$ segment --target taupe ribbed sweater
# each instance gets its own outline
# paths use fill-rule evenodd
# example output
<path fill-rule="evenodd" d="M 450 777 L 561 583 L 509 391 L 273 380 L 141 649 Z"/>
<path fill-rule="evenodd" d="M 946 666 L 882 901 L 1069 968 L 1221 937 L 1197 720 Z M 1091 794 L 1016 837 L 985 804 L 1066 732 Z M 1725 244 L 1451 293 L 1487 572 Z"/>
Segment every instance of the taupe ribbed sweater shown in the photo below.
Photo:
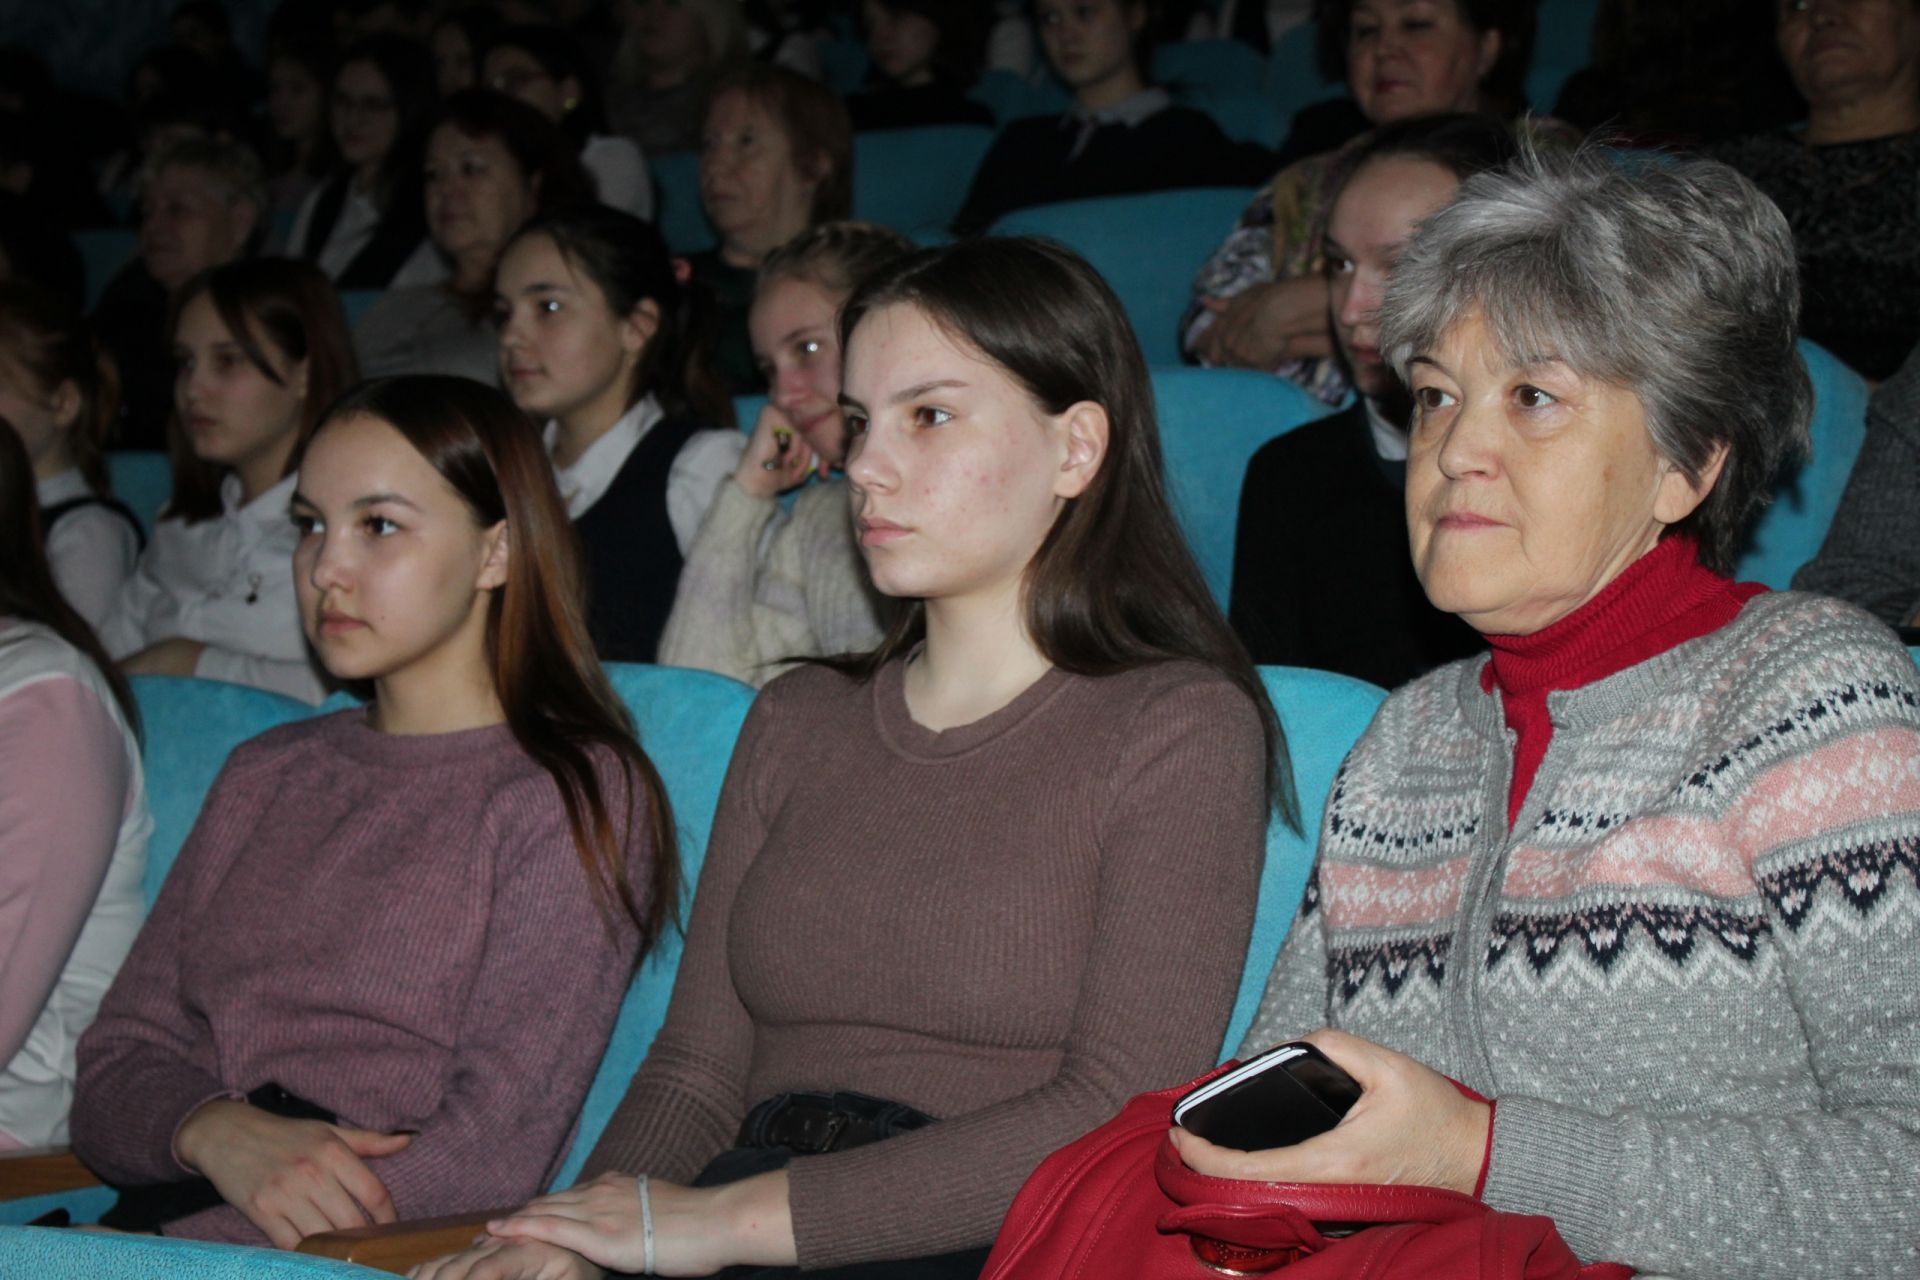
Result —
<path fill-rule="evenodd" d="M 666 1024 L 585 1170 L 621 1169 L 685 1181 L 728 1146 L 748 1106 L 785 1089 L 844 1089 L 902 1101 L 942 1118 L 932 1127 L 853 1151 L 797 1159 L 790 1168 L 791 1206 L 802 1267 L 926 1255 L 989 1243 L 1019 1185 L 1045 1155 L 1110 1116 L 1129 1095 L 1190 1077 L 1214 1062 L 1245 957 L 1264 838 L 1261 734 L 1252 705 L 1227 680 L 1183 662 L 1097 679 L 1052 671 L 1005 708 L 974 724 L 936 734 L 911 721 L 897 661 L 865 685 L 820 668 L 802 668 L 768 685 L 749 716 L 726 783 Z"/>

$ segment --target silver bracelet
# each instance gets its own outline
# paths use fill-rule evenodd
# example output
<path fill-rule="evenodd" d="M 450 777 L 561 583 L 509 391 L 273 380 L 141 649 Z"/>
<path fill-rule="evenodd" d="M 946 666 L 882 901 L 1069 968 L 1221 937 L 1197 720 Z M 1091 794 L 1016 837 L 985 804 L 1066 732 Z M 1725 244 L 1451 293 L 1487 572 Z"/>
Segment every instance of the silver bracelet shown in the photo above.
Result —
<path fill-rule="evenodd" d="M 642 1274 L 651 1275 L 655 1273 L 655 1237 L 648 1175 L 642 1174 L 637 1176 L 637 1193 L 641 1210 L 643 1237 L 643 1253 Z"/>

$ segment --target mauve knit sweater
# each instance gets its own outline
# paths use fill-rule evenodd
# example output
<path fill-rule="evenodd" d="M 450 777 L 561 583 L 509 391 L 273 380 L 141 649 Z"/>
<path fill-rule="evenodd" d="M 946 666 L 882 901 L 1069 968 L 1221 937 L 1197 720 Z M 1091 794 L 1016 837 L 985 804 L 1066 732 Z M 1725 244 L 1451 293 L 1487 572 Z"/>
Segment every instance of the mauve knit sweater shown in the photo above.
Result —
<path fill-rule="evenodd" d="M 607 926 L 573 846 L 556 781 L 520 749 L 505 725 L 423 737 L 380 734 L 355 710 L 281 726 L 237 748 L 220 774 L 137 942 L 79 1047 L 79 1080 L 71 1124 L 73 1149 L 109 1182 L 136 1185 L 191 1177 L 172 1150 L 177 1126 L 201 1104 L 274 1082 L 361 1128 L 419 1131 L 407 1150 L 370 1162 L 404 1219 L 515 1204 L 542 1190 L 557 1168 L 626 987 L 637 939 L 630 925 Z M 223 1206 L 169 1225 L 168 1234 L 257 1243 L 266 1238 L 234 1208 Z M 636 833 L 629 846 L 633 882 L 646 884 L 647 837 Z M 609 766 L 602 787 L 618 785 Z"/>
<path fill-rule="evenodd" d="M 1222 676 L 1183 662 L 1094 679 L 1052 670 L 1003 709 L 973 724 L 934 733 L 911 720 L 898 661 L 864 685 L 822 668 L 801 668 L 768 684 L 750 714 L 728 775 L 665 1026 L 585 1170 L 621 1169 L 685 1181 L 732 1143 L 746 1108 L 784 1090 L 851 1090 L 904 1102 L 940 1118 L 940 1124 L 855 1150 L 796 1159 L 789 1168 L 792 1218 L 802 1268 L 925 1255 L 989 1244 L 1019 1184 L 1048 1153 L 1110 1117 L 1131 1094 L 1186 1079 L 1214 1063 L 1243 966 L 1264 843 L 1262 736 L 1253 705 Z"/>

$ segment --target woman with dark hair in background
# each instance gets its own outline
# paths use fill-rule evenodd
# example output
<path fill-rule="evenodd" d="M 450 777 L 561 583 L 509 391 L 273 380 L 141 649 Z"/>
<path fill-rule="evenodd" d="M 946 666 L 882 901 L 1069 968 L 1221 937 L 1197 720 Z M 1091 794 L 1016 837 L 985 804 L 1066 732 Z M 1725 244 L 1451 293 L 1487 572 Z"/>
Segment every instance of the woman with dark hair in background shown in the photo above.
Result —
<path fill-rule="evenodd" d="M 485 4 L 465 4 L 443 14 L 435 23 L 429 37 L 429 47 L 435 61 L 437 94 L 444 99 L 459 91 L 481 86 L 481 57 L 505 24 L 497 9 Z"/>
<path fill-rule="evenodd" d="M 112 498 L 104 451 L 117 420 L 120 384 L 116 368 L 79 313 L 26 283 L 0 285 L 0 416 L 7 417 L 25 445 L 35 478 L 46 560 L 66 601 L 95 631 L 103 626 L 143 547 L 144 537 L 133 513 Z"/>
<path fill-rule="evenodd" d="M 367 705 L 278 727 L 232 752 L 81 1050 L 72 1144 L 93 1169 L 128 1188 L 107 1224 L 289 1248 L 314 1232 L 497 1206 L 537 1191 L 557 1166 L 634 967 L 671 921 L 679 881 L 673 827 L 663 788 L 588 642 L 575 548 L 535 430 L 499 392 L 461 379 L 425 376 L 367 382 L 334 406 L 309 443 L 291 505 L 297 546 L 290 565 L 304 631 L 334 679 L 371 687 Z"/>
<path fill-rule="evenodd" d="M 282 259 L 259 259 L 218 268 L 189 281 L 177 304 L 171 333 L 177 368 L 169 436 L 173 475 L 172 496 L 136 571 L 123 588 L 100 635 L 107 650 L 130 673 L 193 675 L 255 685 L 317 704 L 326 692 L 309 658 L 286 566 L 296 540 L 285 515 L 301 451 L 326 407 L 357 380 L 353 354 L 336 295 L 317 267 Z"/>
<path fill-rule="evenodd" d="M 1757 134 L 1716 148 L 1714 154 L 1747 174 L 1785 212 L 1795 235 L 1804 294 L 1802 335 L 1827 347 L 1872 382 L 1889 378 L 1920 339 L 1920 0 L 1788 0 L 1778 8 L 1777 49 L 1809 109 L 1806 126 Z"/>
<path fill-rule="evenodd" d="M 426 124 L 434 103 L 432 61 L 412 39 L 378 33 L 355 44 L 342 56 L 332 84 L 329 110 L 333 139 L 343 167 L 309 197 L 300 210 L 288 239 L 288 254 L 316 264 L 341 290 L 368 290 L 435 281 L 445 272 L 426 240 L 420 193 L 420 154 Z"/>
<path fill-rule="evenodd" d="M 719 486 L 735 467 L 747 441 L 733 427 L 733 404 L 708 361 L 702 297 L 681 283 L 659 232 L 649 223 L 598 205 L 538 220 L 519 232 L 502 257 L 496 278 L 500 365 L 506 388 L 523 411 L 546 426 L 543 438 L 584 549 L 592 635 L 604 661 L 654 661 L 684 557 Z"/>
<path fill-rule="evenodd" d="M 266 119 L 274 142 L 267 169 L 268 213 L 277 243 L 282 231 L 290 232 L 293 218 L 337 164 L 328 114 L 329 87 L 333 83 L 334 61 L 331 46 L 313 42 L 285 43 L 271 52 L 266 65 Z"/>
<path fill-rule="evenodd" d="M 481 83 L 528 104 L 565 131 L 579 155 L 579 161 L 594 181 L 598 199 L 608 206 L 646 219 L 653 215 L 652 182 L 641 149 L 625 137 L 608 136 L 597 75 L 576 39 L 554 26 L 512 26 L 496 35 L 481 57 Z"/>
<path fill-rule="evenodd" d="M 912 251 L 912 243 L 894 231 L 866 223 L 834 222 L 808 230 L 771 255 L 762 268 L 750 319 L 754 348 L 769 383 L 769 397 L 730 481 L 722 485 L 688 554 L 660 650 L 660 662 L 718 671 L 757 686 L 779 674 L 787 660 L 870 649 L 882 636 L 881 610 L 854 542 L 842 469 L 850 442 L 839 401 L 841 366 L 836 314 L 860 282 Z M 782 495 L 796 491 L 789 509 L 783 510 Z"/>
<path fill-rule="evenodd" d="M 592 202 L 592 187 L 567 137 L 537 110 L 501 93 L 479 89 L 457 92 L 442 105 L 428 134 L 424 179 L 426 220 L 432 242 L 451 268 L 446 282 L 390 290 L 374 301 L 355 328 L 354 340 L 363 376 L 406 373 L 448 373 L 498 385 L 497 337 L 492 322 L 495 270 L 508 241 L 529 219 Z"/>
<path fill-rule="evenodd" d="M 994 125 L 993 113 L 985 106 L 965 97 L 978 75 L 984 35 L 975 6 L 967 0 L 866 0 L 862 7 L 872 71 L 866 90 L 847 99 L 849 116 L 856 131 L 948 124 Z"/>
<path fill-rule="evenodd" d="M 1284 737 L 1258 677 L 1210 597 L 1167 504 L 1148 372 L 1118 299 L 1085 262 L 1040 241 L 982 238 L 908 256 L 859 287 L 841 315 L 851 492 L 862 551 L 879 590 L 904 602 L 897 625 L 865 656 L 805 666 L 770 683 L 751 709 L 729 770 L 666 1022 L 585 1169 L 600 1176 L 491 1225 L 492 1240 L 415 1273 L 433 1280 L 562 1280 L 613 1271 L 726 1276 L 949 1280 L 975 1276 L 1016 1189 L 1045 1153 L 1090 1128 L 1134 1092 L 1214 1063 L 1246 953 L 1268 816 L 1293 810 Z"/>
<path fill-rule="evenodd" d="M 1202 364 L 1252 368 L 1291 379 L 1332 406 L 1343 401 L 1351 387 L 1334 355 L 1322 245 L 1328 213 L 1362 143 L 1358 137 L 1342 147 L 1289 163 L 1253 199 L 1225 240 L 1195 276 L 1192 300 L 1179 321 L 1182 349 Z M 1506 119 L 1525 108 L 1524 80 L 1533 45 L 1534 0 L 1333 0 L 1318 17 L 1321 62 L 1333 74 L 1341 73 L 1364 122 L 1376 125 L 1432 114 L 1483 111 Z"/>
<path fill-rule="evenodd" d="M 750 65 L 717 80 L 708 112 L 700 163 L 701 201 L 721 240 L 717 247 L 690 256 L 694 281 L 709 290 L 717 303 L 715 354 L 717 364 L 731 392 L 744 395 L 762 389 L 763 382 L 754 361 L 747 321 L 759 268 L 768 255 L 811 226 L 849 217 L 852 203 L 852 134 L 844 104 L 828 87 L 781 67 Z"/>
<path fill-rule="evenodd" d="M 74 1047 L 141 927 L 146 843 L 153 827 L 146 802 L 134 700 L 87 624 L 65 600 L 42 553 L 34 473 L 25 446 L 0 416 L 0 833 L 0 1045 L 0 1151 L 64 1143 L 76 1070 Z"/>
<path fill-rule="evenodd" d="M 1049 64 L 1074 95 L 1075 106 L 1062 117 L 1018 120 L 1005 127 L 982 162 L 952 229 L 963 234 L 985 230 L 999 217 L 1015 209 L 1076 199 L 1199 186 L 1246 184 L 1271 168 L 1271 154 L 1260 147 L 1232 143 L 1206 114 L 1174 103 L 1167 91 L 1148 85 L 1152 46 L 1149 0 L 1039 0 L 1034 11 Z"/>
<path fill-rule="evenodd" d="M 738 0 L 619 0 L 624 29 L 610 69 L 608 103 L 613 130 L 651 152 L 699 148 L 713 78 L 747 56 L 747 22 Z"/>

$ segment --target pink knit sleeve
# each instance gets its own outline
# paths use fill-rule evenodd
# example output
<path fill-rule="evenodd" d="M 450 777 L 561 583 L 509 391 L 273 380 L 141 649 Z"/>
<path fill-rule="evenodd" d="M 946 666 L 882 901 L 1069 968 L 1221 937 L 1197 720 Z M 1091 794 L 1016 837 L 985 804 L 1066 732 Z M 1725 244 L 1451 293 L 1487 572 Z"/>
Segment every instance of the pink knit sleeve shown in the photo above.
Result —
<path fill-rule="evenodd" d="M 0 699 L 0 1062 L 11 1060 L 24 1042 L 56 982 L 103 881 L 127 809 L 130 769 L 125 739 L 96 694 L 79 680 L 65 676 L 34 681 Z"/>
<path fill-rule="evenodd" d="M 203 1022 L 185 1007 L 179 988 L 183 936 L 190 934 L 204 894 L 251 839 L 265 800 L 282 780 L 269 769 L 264 774 L 241 763 L 242 746 L 221 771 L 128 956 L 104 998 L 95 1021 L 77 1046 L 78 1075 L 69 1131 L 74 1150 L 93 1171 L 116 1184 L 133 1185 L 178 1180 L 192 1173 L 176 1159 L 172 1140 L 180 1123 L 207 1100 L 239 1096 L 221 1082 L 210 1037 Z"/>

